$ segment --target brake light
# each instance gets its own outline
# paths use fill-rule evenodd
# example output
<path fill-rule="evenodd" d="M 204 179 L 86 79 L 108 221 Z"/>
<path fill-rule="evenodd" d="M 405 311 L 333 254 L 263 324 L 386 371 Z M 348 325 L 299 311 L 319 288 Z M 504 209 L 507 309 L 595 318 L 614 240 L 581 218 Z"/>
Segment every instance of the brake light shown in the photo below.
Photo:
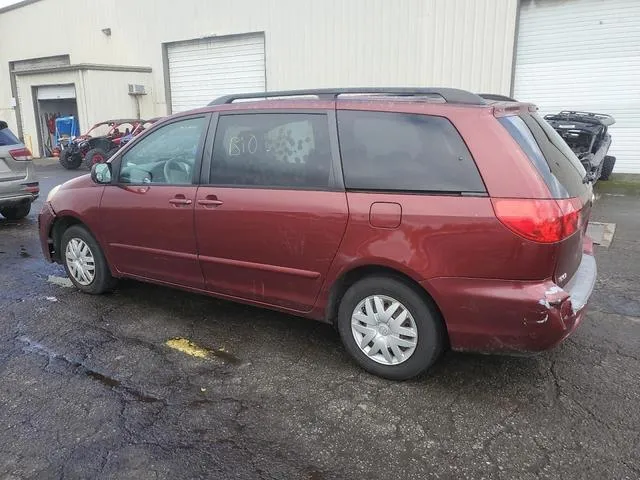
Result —
<path fill-rule="evenodd" d="M 16 161 L 27 161 L 32 160 L 32 155 L 29 149 L 27 148 L 22 148 L 18 149 L 14 149 L 9 151 L 10 156 Z"/>
<path fill-rule="evenodd" d="M 578 199 L 547 200 L 543 199 L 534 200 L 530 199 L 493 199 L 492 204 L 497 218 L 508 228 L 515 233 L 529 240 L 541 243 L 554 243 L 560 241 L 576 232 L 580 227 L 581 220 L 580 209 L 581 205 Z"/>

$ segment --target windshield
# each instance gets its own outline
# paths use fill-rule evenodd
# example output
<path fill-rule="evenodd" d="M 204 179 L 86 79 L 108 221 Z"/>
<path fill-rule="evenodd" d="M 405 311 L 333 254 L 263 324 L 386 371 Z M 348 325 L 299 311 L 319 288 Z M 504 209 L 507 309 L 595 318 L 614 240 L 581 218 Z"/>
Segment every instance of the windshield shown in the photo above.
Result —
<path fill-rule="evenodd" d="M 92 137 L 96 137 L 105 136 L 109 133 L 112 128 L 113 124 L 108 124 L 104 123 L 106 124 L 100 124 L 93 127 L 87 134 L 88 135 Z"/>

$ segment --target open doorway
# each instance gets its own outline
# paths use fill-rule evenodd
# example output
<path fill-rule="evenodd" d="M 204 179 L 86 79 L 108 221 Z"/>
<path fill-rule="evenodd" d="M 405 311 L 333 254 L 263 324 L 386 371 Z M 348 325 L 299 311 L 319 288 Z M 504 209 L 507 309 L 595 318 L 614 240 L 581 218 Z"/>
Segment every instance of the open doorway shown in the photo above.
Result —
<path fill-rule="evenodd" d="M 71 84 L 69 85 L 59 85 L 41 86 L 37 87 L 37 105 L 38 133 L 40 138 L 41 152 L 41 156 L 53 156 L 54 149 L 57 145 L 55 134 L 55 119 L 61 117 L 74 116 L 78 123 L 78 110 L 75 95 L 75 86 Z"/>

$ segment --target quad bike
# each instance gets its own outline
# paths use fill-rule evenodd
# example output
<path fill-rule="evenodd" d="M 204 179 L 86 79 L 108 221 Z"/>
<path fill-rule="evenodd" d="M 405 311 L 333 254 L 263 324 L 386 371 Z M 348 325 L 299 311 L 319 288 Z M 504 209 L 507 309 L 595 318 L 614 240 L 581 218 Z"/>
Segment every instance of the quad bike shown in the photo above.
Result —
<path fill-rule="evenodd" d="M 120 147 L 123 138 L 131 138 L 132 132 L 136 131 L 140 132 L 145 121 L 137 119 L 123 119 L 119 120 L 111 120 L 99 123 L 95 125 L 85 134 L 70 140 L 60 153 L 59 161 L 62 166 L 67 169 L 78 169 L 83 163 L 90 168 L 93 164 L 103 162 L 110 158 Z M 124 132 L 120 131 L 124 128 Z"/>
<path fill-rule="evenodd" d="M 114 141 L 115 145 L 113 149 L 108 152 L 107 158 L 109 158 L 130 141 L 136 136 L 152 126 L 154 123 L 163 118 L 164 117 L 155 117 L 148 120 L 141 120 L 134 128 L 131 132 L 120 137 Z"/>
<path fill-rule="evenodd" d="M 545 115 L 545 119 L 560 135 L 579 159 L 587 172 L 587 179 L 594 183 L 598 180 L 608 180 L 616 161 L 615 157 L 607 155 L 611 142 L 611 137 L 608 132 L 608 127 L 614 124 L 615 120 L 610 115 L 576 111 L 562 111 L 557 114 Z"/>

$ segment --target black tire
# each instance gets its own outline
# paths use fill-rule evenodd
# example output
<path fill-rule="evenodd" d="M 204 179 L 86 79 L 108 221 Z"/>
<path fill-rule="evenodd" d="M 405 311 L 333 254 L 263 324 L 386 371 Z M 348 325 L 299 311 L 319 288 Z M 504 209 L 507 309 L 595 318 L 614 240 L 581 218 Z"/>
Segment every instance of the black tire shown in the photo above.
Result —
<path fill-rule="evenodd" d="M 0 214 L 9 220 L 18 220 L 26 217 L 30 213 L 31 207 L 31 203 L 27 203 L 18 206 L 12 207 L 6 207 L 0 210 Z"/>
<path fill-rule="evenodd" d="M 106 155 L 106 158 L 109 159 L 113 156 L 118 152 L 119 148 L 116 147 L 109 150 Z"/>
<path fill-rule="evenodd" d="M 612 156 L 605 156 L 602 170 L 599 179 L 605 181 L 609 180 L 609 178 L 613 170 L 616 161 L 616 157 Z"/>
<path fill-rule="evenodd" d="M 75 153 L 72 155 L 69 149 L 63 149 L 60 153 L 59 162 L 65 169 L 72 170 L 79 168 L 82 163 L 82 157 L 79 153 Z"/>
<path fill-rule="evenodd" d="M 340 303 L 338 315 L 338 329 L 343 343 L 346 349 L 359 365 L 369 372 L 382 377 L 394 380 L 404 380 L 412 378 L 423 372 L 435 362 L 441 353 L 446 343 L 443 325 L 435 306 L 431 304 L 422 292 L 401 280 L 388 276 L 371 276 L 358 281 L 347 290 Z M 405 306 L 413 318 L 417 331 L 417 340 L 414 352 L 409 358 L 401 363 L 390 365 L 379 363 L 372 359 L 360 349 L 352 332 L 351 319 L 356 306 L 366 298 L 373 295 L 382 295 L 393 298 Z"/>
<path fill-rule="evenodd" d="M 85 165 L 90 168 L 96 163 L 104 163 L 108 158 L 107 153 L 103 150 L 99 148 L 95 148 L 88 151 L 85 156 L 84 161 Z"/>
<path fill-rule="evenodd" d="M 117 281 L 112 275 L 101 248 L 95 239 L 85 227 L 80 225 L 73 225 L 63 232 L 60 244 L 60 255 L 66 272 L 69 278 L 78 289 L 86 293 L 93 294 L 101 294 L 112 290 L 115 286 Z M 73 239 L 81 239 L 89 248 L 94 260 L 95 271 L 93 280 L 89 283 L 85 285 L 78 282 L 75 277 L 71 274 L 65 252 L 68 244 Z"/>

